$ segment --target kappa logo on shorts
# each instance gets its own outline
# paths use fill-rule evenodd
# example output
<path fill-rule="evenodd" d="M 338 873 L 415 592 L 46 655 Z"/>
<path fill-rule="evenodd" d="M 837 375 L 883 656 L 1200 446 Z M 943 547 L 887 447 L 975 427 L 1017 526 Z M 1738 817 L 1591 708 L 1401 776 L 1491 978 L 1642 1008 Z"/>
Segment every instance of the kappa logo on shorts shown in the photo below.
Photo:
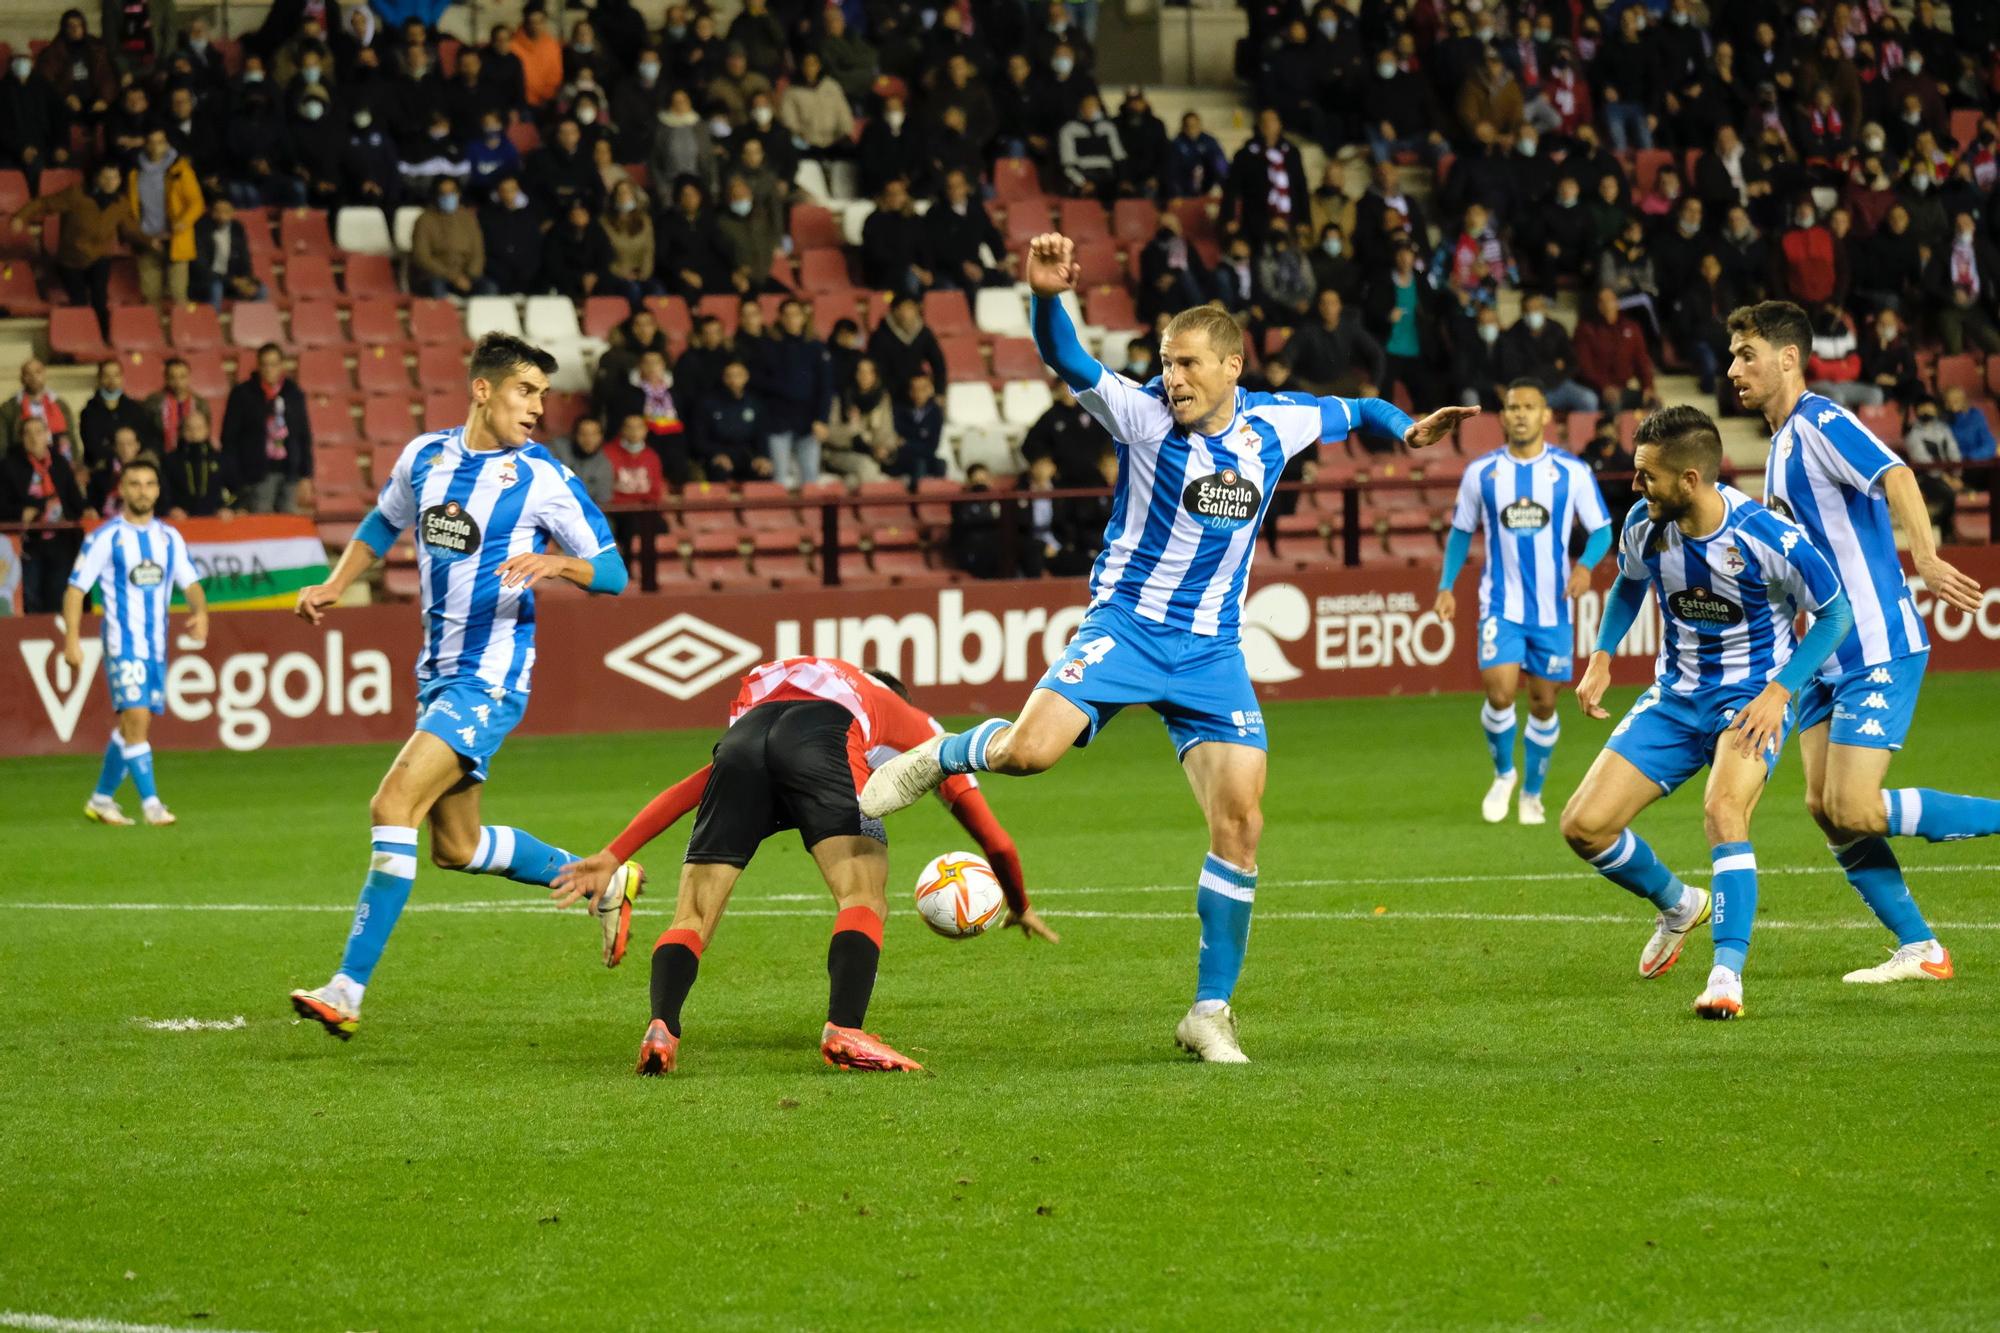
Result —
<path fill-rule="evenodd" d="M 1873 684 L 1894 684 L 1894 676 L 1887 668 L 1879 667 L 1871 671 L 1867 678 L 1867 682 Z"/>
<path fill-rule="evenodd" d="M 458 733 L 463 743 L 469 746 L 475 743 L 478 735 L 477 729 L 473 727 L 459 728 Z"/>
<path fill-rule="evenodd" d="M 1890 706 L 1884 695 L 1878 692 L 1872 692 L 1863 699 L 1863 707 L 1880 710 L 1887 710 Z"/>
<path fill-rule="evenodd" d="M 680 612 L 607 653 L 603 660 L 607 668 L 680 701 L 692 699 L 760 661 L 762 654 L 759 646 L 695 616 Z"/>
<path fill-rule="evenodd" d="M 485 704 L 474 705 L 472 711 L 477 722 L 481 727 L 489 724 L 491 713 L 490 706 Z"/>
<path fill-rule="evenodd" d="M 1858 734 L 1876 737 L 1882 737 L 1887 734 L 1878 719 L 1868 718 L 1858 729 Z"/>

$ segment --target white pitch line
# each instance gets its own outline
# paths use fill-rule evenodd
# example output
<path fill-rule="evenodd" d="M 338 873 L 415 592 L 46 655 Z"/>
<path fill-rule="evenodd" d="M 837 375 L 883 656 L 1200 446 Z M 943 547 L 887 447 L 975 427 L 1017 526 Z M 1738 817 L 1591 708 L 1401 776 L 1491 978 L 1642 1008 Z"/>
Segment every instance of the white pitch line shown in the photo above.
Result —
<path fill-rule="evenodd" d="M 135 1323 L 93 1318 L 75 1319 L 35 1313 L 0 1310 L 0 1328 L 29 1330 L 33 1333 L 233 1333 L 233 1331 L 202 1326 L 181 1326 Z"/>
<path fill-rule="evenodd" d="M 173 1032 L 202 1031 L 237 1031 L 247 1027 L 246 1017 L 239 1015 L 227 1020 L 194 1018 L 162 1019 L 133 1018 L 133 1022 L 151 1030 Z"/>

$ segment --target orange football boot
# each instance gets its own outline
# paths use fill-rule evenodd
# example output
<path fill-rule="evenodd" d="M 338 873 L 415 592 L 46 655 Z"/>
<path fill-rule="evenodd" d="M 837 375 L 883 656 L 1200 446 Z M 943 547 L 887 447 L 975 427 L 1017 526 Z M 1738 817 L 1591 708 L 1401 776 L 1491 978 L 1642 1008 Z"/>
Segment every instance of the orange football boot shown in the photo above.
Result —
<path fill-rule="evenodd" d="M 821 1054 L 828 1065 L 854 1070 L 887 1072 L 902 1071 L 921 1071 L 923 1067 L 890 1047 L 877 1036 L 856 1028 L 841 1027 L 828 1022 L 822 1032 Z"/>
<path fill-rule="evenodd" d="M 654 1076 L 675 1072 L 679 1039 L 672 1034 L 663 1020 L 655 1019 L 650 1024 L 644 1038 L 636 1066 L 636 1073 L 646 1076 Z"/>

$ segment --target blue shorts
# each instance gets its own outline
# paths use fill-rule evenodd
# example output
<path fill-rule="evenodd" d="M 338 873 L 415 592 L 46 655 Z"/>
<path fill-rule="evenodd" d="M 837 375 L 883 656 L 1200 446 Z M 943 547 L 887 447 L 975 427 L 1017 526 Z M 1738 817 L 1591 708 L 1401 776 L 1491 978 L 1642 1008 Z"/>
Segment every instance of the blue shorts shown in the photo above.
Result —
<path fill-rule="evenodd" d="M 1728 730 L 1738 711 L 1754 700 L 1764 687 L 1760 682 L 1716 688 L 1694 697 L 1673 692 L 1656 683 L 1647 690 L 1615 727 L 1606 748 L 1624 757 L 1669 795 L 1712 761 L 1719 739 Z M 1796 727 L 1796 707 L 1788 705 L 1785 723 L 1776 748 L 1765 755 L 1767 775 L 1774 770 L 1785 740 Z"/>
<path fill-rule="evenodd" d="M 1877 667 L 1859 667 L 1832 681 L 1816 676 L 1803 688 L 1795 703 L 1800 731 L 1831 722 L 1829 739 L 1832 744 L 1900 751 L 1914 719 L 1918 695 L 1928 662 L 1928 651 L 1901 656 Z"/>
<path fill-rule="evenodd" d="M 1566 682 L 1572 678 L 1574 653 L 1574 629 L 1568 624 L 1549 627 L 1530 626 L 1489 615 L 1480 622 L 1479 663 L 1481 670 L 1505 664 L 1517 664 L 1528 674 L 1545 680 Z"/>
<path fill-rule="evenodd" d="M 475 781 L 485 782 L 489 763 L 511 731 L 521 722 L 529 696 L 524 692 L 513 692 L 466 675 L 429 680 L 419 688 L 417 730 L 439 737 L 468 763 L 468 775 Z"/>
<path fill-rule="evenodd" d="M 135 708 L 145 708 L 155 715 L 163 714 L 165 706 L 164 690 L 166 675 L 166 664 L 163 660 L 132 656 L 106 657 L 104 664 L 113 710 L 119 712 Z"/>
<path fill-rule="evenodd" d="M 1163 717 L 1179 758 L 1195 745 L 1210 740 L 1267 749 L 1262 714 L 1238 640 L 1230 635 L 1198 635 L 1139 618 L 1113 606 L 1099 606 L 1087 615 L 1058 662 L 1052 664 L 1036 686 L 1061 695 L 1088 715 L 1088 725 L 1075 744 L 1084 746 L 1126 705 L 1148 705 Z"/>

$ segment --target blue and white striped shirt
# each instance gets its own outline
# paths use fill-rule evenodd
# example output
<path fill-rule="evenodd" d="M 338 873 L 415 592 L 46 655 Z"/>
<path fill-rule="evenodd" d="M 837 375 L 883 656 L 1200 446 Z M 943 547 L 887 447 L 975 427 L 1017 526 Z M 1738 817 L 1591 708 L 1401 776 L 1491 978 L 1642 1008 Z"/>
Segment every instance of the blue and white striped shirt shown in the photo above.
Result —
<path fill-rule="evenodd" d="M 1650 520 L 1644 500 L 1635 505 L 1624 524 L 1619 551 L 1619 570 L 1626 579 L 1650 581 L 1664 620 L 1656 671 L 1660 686 L 1686 696 L 1718 686 L 1770 682 L 1798 647 L 1792 624 L 1798 611 L 1816 612 L 1840 595 L 1843 587 L 1833 567 L 1799 529 L 1732 487 L 1717 485 L 1728 507 L 1723 523 L 1712 533 L 1699 539 L 1685 537 L 1675 523 Z"/>
<path fill-rule="evenodd" d="M 1805 392 L 1772 440 L 1765 482 L 1765 507 L 1794 521 L 1836 567 L 1853 608 L 1855 626 L 1821 672 L 1829 678 L 1929 649 L 1928 637 L 1914 606 L 1897 552 L 1892 518 L 1880 482 L 1885 473 L 1904 462 L 1846 408 L 1820 395 Z"/>
<path fill-rule="evenodd" d="M 535 659 L 533 591 L 500 584 L 499 567 L 515 554 L 546 552 L 552 539 L 573 556 L 589 560 L 614 546 L 608 524 L 573 473 L 536 443 L 516 449 L 467 450 L 459 427 L 418 436 L 401 453 L 377 500 L 381 516 L 398 533 L 414 527 L 426 637 L 416 668 L 419 681 L 462 674 L 508 690 L 527 691 Z"/>
<path fill-rule="evenodd" d="M 106 658 L 134 657 L 163 662 L 167 660 L 167 623 L 173 589 L 193 585 L 200 578 L 183 537 L 158 517 L 140 526 L 121 515 L 98 526 L 85 541 L 71 572 L 68 585 L 87 594 L 96 586 L 103 607 L 102 634 Z"/>
<path fill-rule="evenodd" d="M 1522 461 L 1503 448 L 1474 460 L 1462 478 L 1451 526 L 1470 535 L 1485 527 L 1486 557 L 1480 583 L 1480 618 L 1497 617 L 1508 622 L 1537 627 L 1560 627 L 1570 624 L 1568 589 L 1570 535 L 1576 523 L 1592 534 L 1611 522 L 1591 470 L 1573 454 L 1544 442 L 1539 454 Z"/>

